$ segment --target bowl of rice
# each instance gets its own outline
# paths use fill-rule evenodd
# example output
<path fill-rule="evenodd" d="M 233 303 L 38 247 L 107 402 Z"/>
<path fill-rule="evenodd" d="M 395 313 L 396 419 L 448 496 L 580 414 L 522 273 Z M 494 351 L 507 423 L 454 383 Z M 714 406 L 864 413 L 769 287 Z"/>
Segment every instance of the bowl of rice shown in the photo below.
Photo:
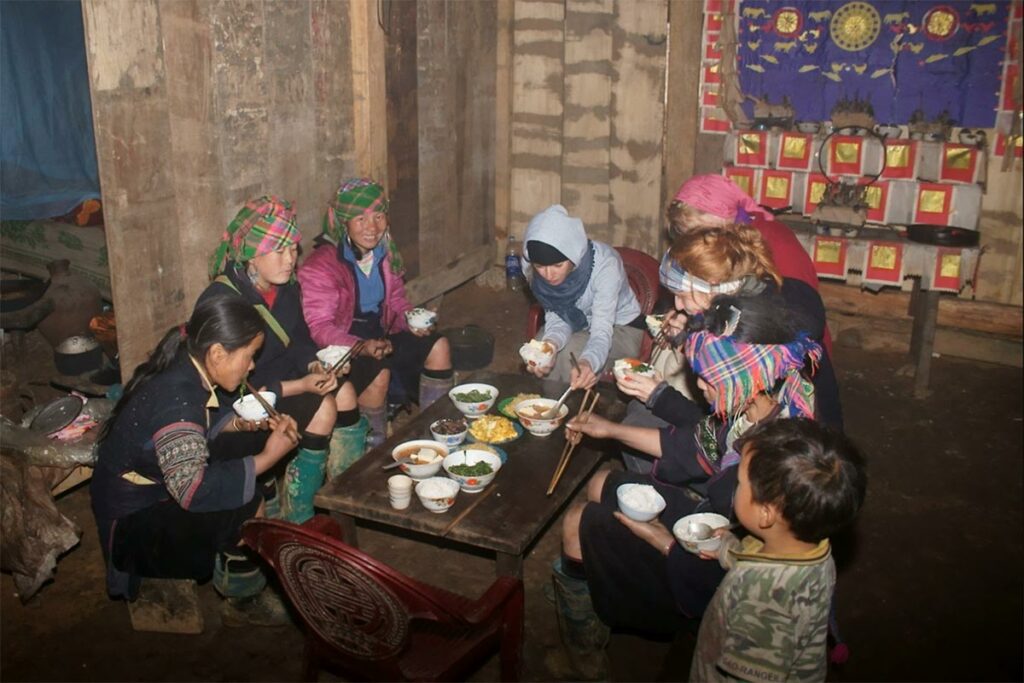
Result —
<path fill-rule="evenodd" d="M 633 483 L 628 483 L 619 486 L 616 491 L 619 508 L 628 518 L 638 522 L 648 522 L 656 518 L 666 508 L 666 502 L 653 486 Z"/>
<path fill-rule="evenodd" d="M 418 482 L 414 489 L 423 506 L 428 510 L 434 513 L 442 513 L 446 511 L 453 505 L 459 489 L 458 483 L 446 477 L 431 477 Z"/>

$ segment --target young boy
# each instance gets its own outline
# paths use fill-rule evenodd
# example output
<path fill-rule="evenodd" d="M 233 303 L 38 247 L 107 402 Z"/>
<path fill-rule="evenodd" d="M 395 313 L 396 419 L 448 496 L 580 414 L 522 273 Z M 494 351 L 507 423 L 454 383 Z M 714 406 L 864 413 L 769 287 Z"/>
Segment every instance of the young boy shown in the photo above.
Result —
<path fill-rule="evenodd" d="M 702 554 L 707 559 L 717 558 L 728 572 L 703 616 L 690 674 L 691 681 L 750 681 L 825 681 L 827 624 L 836 573 L 827 538 L 853 520 L 863 501 L 866 483 L 863 459 L 854 445 L 842 435 L 808 419 L 782 419 L 754 428 L 743 438 L 734 508 L 739 523 L 752 535 L 740 541 L 728 531 L 722 533 L 723 543 L 718 552 Z"/>

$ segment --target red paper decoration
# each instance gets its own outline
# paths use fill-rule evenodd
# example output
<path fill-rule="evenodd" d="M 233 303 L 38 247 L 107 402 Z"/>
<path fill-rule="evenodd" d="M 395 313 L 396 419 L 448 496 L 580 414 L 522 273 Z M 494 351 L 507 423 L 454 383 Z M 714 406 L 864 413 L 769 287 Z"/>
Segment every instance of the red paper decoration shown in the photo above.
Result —
<path fill-rule="evenodd" d="M 914 218 L 914 223 L 918 223 L 934 225 L 948 225 L 953 190 L 952 186 L 935 183 L 920 183 L 917 188 L 917 195 L 915 199 Z"/>
<path fill-rule="evenodd" d="M 821 277 L 845 280 L 847 271 L 847 242 L 844 238 L 816 236 L 812 255 L 817 274 Z"/>
<path fill-rule="evenodd" d="M 777 209 L 792 206 L 793 186 L 793 174 L 787 171 L 771 170 L 762 170 L 761 175 L 761 188 L 759 204 Z"/>
<path fill-rule="evenodd" d="M 879 241 L 872 241 L 867 243 L 866 256 L 866 262 L 863 275 L 863 280 L 869 282 L 900 285 L 902 281 L 903 251 L 903 245 L 895 242 Z"/>
<path fill-rule="evenodd" d="M 886 163 L 881 177 L 891 179 L 914 179 L 917 175 L 917 142 L 912 140 L 885 140 Z"/>

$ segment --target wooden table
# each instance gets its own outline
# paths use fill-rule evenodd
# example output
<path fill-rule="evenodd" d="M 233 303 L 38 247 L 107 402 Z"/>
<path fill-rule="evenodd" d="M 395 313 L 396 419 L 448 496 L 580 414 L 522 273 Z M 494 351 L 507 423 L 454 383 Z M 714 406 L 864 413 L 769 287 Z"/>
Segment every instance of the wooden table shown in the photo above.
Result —
<path fill-rule="evenodd" d="M 314 504 L 329 511 L 342 525 L 347 543 L 357 547 L 356 520 L 368 520 L 397 531 L 413 532 L 428 542 L 451 541 L 495 553 L 497 574 L 521 577 L 523 557 L 531 545 L 568 502 L 611 448 L 609 443 L 585 438 L 576 448 L 557 488 L 550 497 L 545 493 L 564 445 L 564 430 L 560 430 L 541 439 L 526 432 L 519 439 L 499 446 L 509 455 L 490 487 L 475 495 L 460 491 L 452 508 L 443 514 L 432 513 L 423 508 L 415 494 L 409 508 L 395 511 L 389 504 L 386 481 L 394 470 L 383 471 L 380 466 L 392 462 L 391 451 L 398 443 L 419 438 L 430 438 L 429 424 L 440 418 L 461 416 L 449 399 L 442 398 L 398 431 L 381 446 L 369 452 L 348 470 L 324 486 L 317 494 Z M 525 374 L 479 373 L 467 381 L 485 382 L 500 389 L 498 400 L 520 393 L 538 393 L 548 397 L 558 397 L 567 386 L 562 383 L 542 381 Z M 612 419 L 621 419 L 625 406 L 617 397 L 615 387 L 602 387 L 597 412 Z M 584 392 L 573 392 L 567 402 L 572 416 L 576 413 Z M 450 530 L 448 525 L 482 496 L 486 496 Z"/>

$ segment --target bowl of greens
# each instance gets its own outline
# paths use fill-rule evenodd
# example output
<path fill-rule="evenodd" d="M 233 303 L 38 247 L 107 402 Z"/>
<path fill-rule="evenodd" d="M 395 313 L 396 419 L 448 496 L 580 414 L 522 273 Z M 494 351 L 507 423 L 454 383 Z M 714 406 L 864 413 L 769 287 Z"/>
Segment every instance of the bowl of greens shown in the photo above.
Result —
<path fill-rule="evenodd" d="M 480 383 L 467 383 L 453 387 L 449 392 L 449 397 L 460 412 L 470 419 L 475 419 L 487 413 L 494 404 L 498 396 L 498 389 L 491 385 Z"/>
<path fill-rule="evenodd" d="M 449 477 L 458 482 L 461 490 L 467 493 L 474 493 L 483 490 L 495 477 L 502 464 L 501 458 L 492 451 L 472 448 L 468 448 L 450 453 L 442 462 L 442 466 Z"/>

